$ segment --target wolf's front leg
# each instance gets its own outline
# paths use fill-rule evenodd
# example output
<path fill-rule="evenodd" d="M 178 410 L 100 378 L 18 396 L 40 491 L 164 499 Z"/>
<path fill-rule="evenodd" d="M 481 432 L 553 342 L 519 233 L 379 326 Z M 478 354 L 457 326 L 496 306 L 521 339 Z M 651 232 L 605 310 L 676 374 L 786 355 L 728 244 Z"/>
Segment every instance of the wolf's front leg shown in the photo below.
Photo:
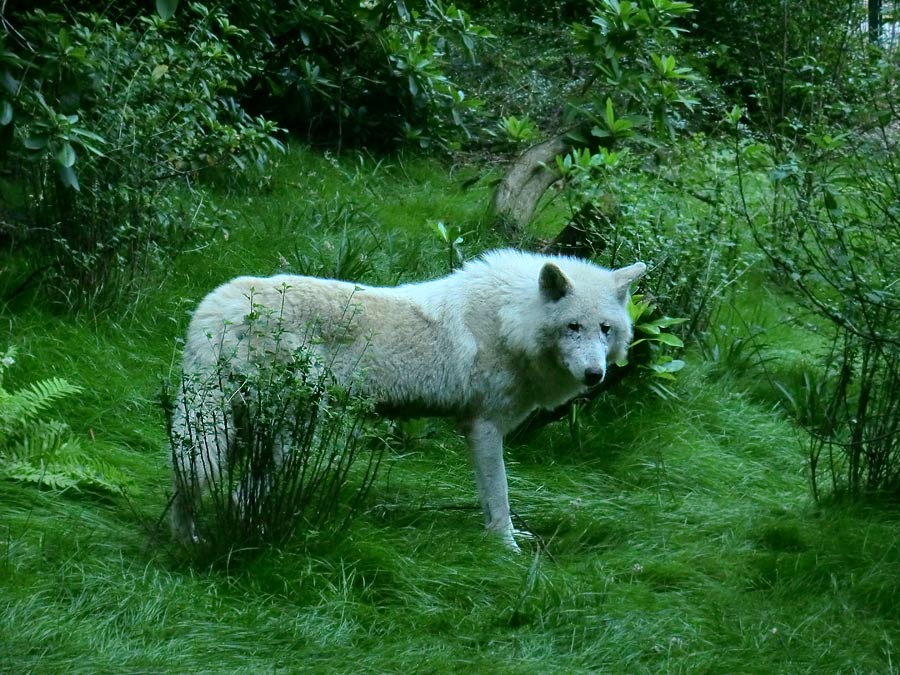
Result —
<path fill-rule="evenodd" d="M 478 493 L 485 516 L 486 528 L 490 532 L 499 536 L 510 549 L 519 550 L 514 538 L 508 498 L 508 487 L 503 456 L 503 436 L 497 426 L 488 420 L 476 419 L 466 425 L 465 430 L 471 453 Z"/>

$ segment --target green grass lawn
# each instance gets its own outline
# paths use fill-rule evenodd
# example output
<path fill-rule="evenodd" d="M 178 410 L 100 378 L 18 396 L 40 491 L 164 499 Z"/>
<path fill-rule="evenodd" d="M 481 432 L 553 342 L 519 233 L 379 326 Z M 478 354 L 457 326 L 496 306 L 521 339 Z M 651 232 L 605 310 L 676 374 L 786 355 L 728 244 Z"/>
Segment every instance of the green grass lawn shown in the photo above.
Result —
<path fill-rule="evenodd" d="M 623 386 L 584 412 L 576 431 L 564 421 L 507 450 L 512 508 L 546 546 L 525 544 L 521 556 L 484 537 L 464 442 L 443 422 L 414 423 L 405 444 L 389 452 L 363 513 L 339 539 L 298 537 L 282 548 L 208 567 L 186 565 L 158 525 L 171 491 L 163 415 L 157 400 L 162 380 L 176 376 L 179 350 L 189 311 L 214 285 L 241 273 L 350 270 L 362 281 L 392 283 L 443 274 L 449 263 L 431 224 L 439 220 L 466 232 L 464 248 L 469 256 L 498 242 L 479 228 L 490 190 L 485 180 L 464 191 L 473 167 L 452 173 L 436 162 L 333 159 L 295 148 L 265 190 L 217 191 L 218 206 L 235 214 L 211 243 L 179 255 L 124 312 L 70 317 L 40 305 L 0 309 L 0 321 L 20 354 L 5 383 L 7 390 L 53 375 L 84 387 L 54 410 L 91 450 L 131 478 L 127 497 L 89 490 L 57 492 L 14 481 L 0 482 L 0 671 L 11 673 L 895 673 L 900 649 L 900 512 L 883 507 L 812 503 L 809 494 L 802 435 L 761 390 L 759 373 L 733 373 L 691 351 L 671 401 Z M 791 340 L 771 305 L 757 311 L 779 341 Z M 773 349 L 781 359 L 791 358 L 790 346 Z"/>

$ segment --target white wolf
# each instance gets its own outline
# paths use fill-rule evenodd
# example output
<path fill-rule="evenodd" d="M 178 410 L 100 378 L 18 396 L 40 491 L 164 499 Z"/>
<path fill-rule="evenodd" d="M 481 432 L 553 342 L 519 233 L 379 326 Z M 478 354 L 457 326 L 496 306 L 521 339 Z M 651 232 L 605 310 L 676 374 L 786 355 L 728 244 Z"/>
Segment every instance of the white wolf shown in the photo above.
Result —
<path fill-rule="evenodd" d="M 647 268 L 640 262 L 612 271 L 577 258 L 499 250 L 487 253 L 444 278 L 390 288 L 364 286 L 336 280 L 288 275 L 267 278 L 239 277 L 213 290 L 197 307 L 188 330 L 182 365 L 187 378 L 216 378 L 257 358 L 272 359 L 307 345 L 328 362 L 339 380 L 362 380 L 365 390 L 390 412 L 454 417 L 468 440 L 487 531 L 497 534 L 509 547 L 517 548 L 511 520 L 502 439 L 537 408 L 552 409 L 603 380 L 608 365 L 624 357 L 633 335 L 627 307 L 630 286 Z M 213 438 L 189 439 L 188 417 L 210 413 L 208 398 L 194 401 L 195 410 L 177 410 L 173 423 L 176 487 L 172 519 L 175 535 L 184 540 L 196 539 L 191 506 L 203 485 L 213 480 L 226 458 L 225 418 L 211 425 Z M 218 450 L 197 463 L 198 444 Z M 273 337 L 275 323 L 260 308 L 270 308 L 278 318 L 278 338 Z M 183 479 L 189 470 L 201 474 L 189 482 Z"/>

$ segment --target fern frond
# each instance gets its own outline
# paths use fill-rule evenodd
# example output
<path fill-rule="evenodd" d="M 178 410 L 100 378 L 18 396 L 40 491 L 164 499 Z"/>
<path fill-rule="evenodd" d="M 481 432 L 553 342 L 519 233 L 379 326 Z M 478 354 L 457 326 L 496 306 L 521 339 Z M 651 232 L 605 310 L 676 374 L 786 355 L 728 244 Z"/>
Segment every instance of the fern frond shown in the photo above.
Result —
<path fill-rule="evenodd" d="M 46 465 L 42 462 L 36 465 L 30 462 L 14 458 L 0 462 L 0 477 L 23 482 L 29 482 L 60 490 L 71 489 L 77 489 L 80 477 L 69 470 L 61 470 L 57 467 Z"/>
<path fill-rule="evenodd" d="M 69 436 L 55 443 L 52 452 L 36 453 L 36 447 L 47 447 L 47 441 L 30 440 L 27 447 L 23 446 L 12 451 L 0 452 L 0 478 L 32 483 L 59 490 L 88 488 L 115 493 L 125 492 L 132 493 L 136 491 L 133 480 L 124 472 L 111 464 L 88 454 L 75 437 Z"/>
<path fill-rule="evenodd" d="M 82 392 L 82 388 L 58 377 L 53 377 L 31 384 L 12 393 L 4 392 L 4 396 L 0 400 L 0 423 L 8 428 L 14 425 L 26 425 L 31 421 L 38 418 L 41 413 L 51 407 L 54 402 L 71 395 Z"/>
<path fill-rule="evenodd" d="M 129 488 L 132 482 L 121 470 L 88 454 L 79 438 L 73 435 L 64 422 L 44 418 L 44 413 L 58 400 L 81 392 L 82 388 L 58 377 L 53 377 L 33 383 L 13 392 L 6 391 L 2 386 L 2 372 L 14 361 L 11 349 L 0 361 L 0 478 L 33 483 L 60 490 L 73 489 L 85 486 L 112 492 L 119 492 Z"/>
<path fill-rule="evenodd" d="M 23 458 L 36 460 L 42 458 L 47 458 L 55 455 L 64 454 L 68 451 L 80 451 L 80 443 L 70 434 L 68 425 L 56 420 L 34 421 L 22 432 L 13 436 L 13 447 L 17 450 L 17 454 Z"/>
<path fill-rule="evenodd" d="M 133 495 L 139 491 L 130 476 L 110 463 L 94 458 L 89 458 L 82 467 L 80 478 L 81 484 L 95 489 L 113 493 L 126 492 Z"/>

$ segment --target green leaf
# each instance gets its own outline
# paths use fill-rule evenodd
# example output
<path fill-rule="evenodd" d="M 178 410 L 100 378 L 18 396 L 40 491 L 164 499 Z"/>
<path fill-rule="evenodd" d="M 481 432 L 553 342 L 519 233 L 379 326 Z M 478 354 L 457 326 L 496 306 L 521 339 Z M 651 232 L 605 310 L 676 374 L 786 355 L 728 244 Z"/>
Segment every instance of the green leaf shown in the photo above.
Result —
<path fill-rule="evenodd" d="M 84 139 L 87 138 L 102 144 L 106 144 L 106 140 L 104 137 L 97 134 L 81 128 L 75 128 L 70 132 L 74 136 L 78 136 L 80 145 L 85 146 Z"/>
<path fill-rule="evenodd" d="M 42 150 L 48 145 L 48 136 L 32 136 L 25 139 L 23 143 L 28 150 Z"/>
<path fill-rule="evenodd" d="M 658 342 L 675 347 L 684 347 L 683 341 L 678 337 L 672 334 L 668 333 L 661 333 L 652 339 Z"/>
<path fill-rule="evenodd" d="M 80 191 L 80 186 L 75 172 L 71 166 L 61 166 L 59 168 L 59 176 L 61 181 L 66 187 L 70 187 L 76 191 Z"/>
<path fill-rule="evenodd" d="M 651 308 L 654 306 L 651 300 L 645 300 L 643 294 L 633 294 L 629 299 L 627 308 L 629 315 L 629 317 L 633 323 L 637 323 L 638 319 Z"/>
<path fill-rule="evenodd" d="M 156 11 L 163 20 L 169 20 L 174 14 L 177 8 L 179 0 L 156 0 Z"/>
<path fill-rule="evenodd" d="M 151 73 L 151 80 L 155 82 L 162 78 L 169 70 L 169 66 L 165 64 L 159 64 L 155 66 Z"/>
<path fill-rule="evenodd" d="M 653 323 L 642 323 L 635 326 L 635 329 L 643 333 L 656 336 L 660 334 L 661 331 L 659 326 L 658 326 Z"/>
<path fill-rule="evenodd" d="M 67 141 L 61 147 L 57 154 L 57 160 L 62 167 L 69 168 L 74 166 L 77 158 L 76 153 L 72 145 Z"/>
<path fill-rule="evenodd" d="M 444 242 L 449 241 L 449 236 L 446 225 L 441 221 L 437 221 L 434 225 L 435 229 L 439 236 Z"/>
<path fill-rule="evenodd" d="M 12 105 L 9 101 L 3 101 L 0 104 L 0 126 L 6 126 L 13 120 L 13 116 L 14 112 Z"/>
<path fill-rule="evenodd" d="M 679 318 L 666 316 L 647 323 L 660 328 L 666 328 L 686 322 L 688 319 L 683 317 Z"/>
<path fill-rule="evenodd" d="M 651 369 L 658 373 L 673 373 L 678 372 L 684 368 L 685 362 L 679 359 L 674 359 L 669 361 L 661 363 L 655 363 L 650 365 Z"/>
<path fill-rule="evenodd" d="M 628 131 L 633 128 L 633 123 L 630 119 L 626 118 L 621 118 L 616 120 L 613 128 L 614 133 L 619 134 L 622 132 Z"/>
<path fill-rule="evenodd" d="M 606 119 L 607 125 L 610 130 L 614 130 L 616 121 L 614 113 L 613 104 L 612 100 L 608 97 L 606 100 Z"/>

